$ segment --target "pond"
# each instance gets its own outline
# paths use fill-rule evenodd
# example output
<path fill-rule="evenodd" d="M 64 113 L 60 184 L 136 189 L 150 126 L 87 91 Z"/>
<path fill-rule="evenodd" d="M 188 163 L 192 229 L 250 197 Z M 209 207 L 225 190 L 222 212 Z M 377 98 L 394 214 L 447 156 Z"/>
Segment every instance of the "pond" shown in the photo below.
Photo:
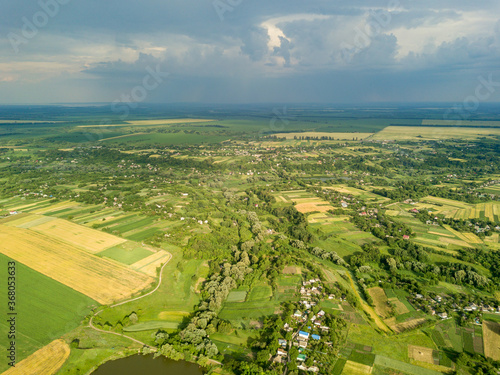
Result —
<path fill-rule="evenodd" d="M 92 373 L 92 375 L 158 375 L 202 375 L 203 373 L 198 365 L 183 361 L 176 361 L 168 359 L 164 357 L 153 358 L 153 355 L 135 355 L 129 357 L 107 362 L 105 363 Z"/>

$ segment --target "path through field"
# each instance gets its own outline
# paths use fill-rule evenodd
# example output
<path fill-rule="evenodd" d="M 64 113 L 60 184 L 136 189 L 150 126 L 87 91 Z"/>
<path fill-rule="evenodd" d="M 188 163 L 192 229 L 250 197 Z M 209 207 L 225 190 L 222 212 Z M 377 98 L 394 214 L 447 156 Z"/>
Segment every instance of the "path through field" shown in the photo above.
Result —
<path fill-rule="evenodd" d="M 98 315 L 105 310 L 100 310 L 92 316 L 89 322 L 89 327 L 99 332 L 110 334 L 112 334 L 126 338 L 135 342 L 143 346 L 147 346 L 155 351 L 158 349 L 156 347 L 152 347 L 149 345 L 134 338 L 120 333 L 107 331 L 98 328 L 93 325 L 93 319 Z M 162 266 L 159 273 L 159 280 L 157 286 L 150 292 L 144 295 L 124 301 L 113 305 L 108 308 L 113 308 L 127 303 L 141 299 L 150 295 L 154 293 L 158 290 L 161 285 L 162 281 L 162 273 L 165 266 L 169 263 L 173 256 L 170 253 L 170 258 Z"/>

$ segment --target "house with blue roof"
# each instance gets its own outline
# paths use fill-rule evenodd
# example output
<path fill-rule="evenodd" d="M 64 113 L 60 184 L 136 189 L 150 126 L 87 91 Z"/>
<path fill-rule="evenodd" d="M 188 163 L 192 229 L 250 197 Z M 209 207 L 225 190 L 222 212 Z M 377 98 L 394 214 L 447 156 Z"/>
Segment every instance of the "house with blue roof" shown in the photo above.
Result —
<path fill-rule="evenodd" d="M 313 334 L 311 335 L 312 339 L 316 340 L 320 340 L 321 337 L 319 335 Z"/>
<path fill-rule="evenodd" d="M 299 337 L 307 340 L 308 338 L 309 340 L 309 334 L 308 332 L 300 331 L 299 332 Z"/>

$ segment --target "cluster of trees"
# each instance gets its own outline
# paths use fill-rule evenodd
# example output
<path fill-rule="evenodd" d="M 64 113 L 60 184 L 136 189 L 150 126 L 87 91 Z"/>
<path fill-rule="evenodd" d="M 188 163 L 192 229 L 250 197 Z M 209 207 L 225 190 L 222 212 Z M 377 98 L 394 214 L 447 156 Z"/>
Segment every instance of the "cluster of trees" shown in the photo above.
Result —
<path fill-rule="evenodd" d="M 329 260 L 334 263 L 343 266 L 348 267 L 348 264 L 334 251 L 328 251 L 323 249 L 319 247 L 314 247 L 309 249 L 309 252 L 314 255 L 320 258 L 325 260 Z"/>
<path fill-rule="evenodd" d="M 361 216 L 355 212 L 351 214 L 351 220 L 360 230 L 371 232 L 376 237 L 386 242 L 390 245 L 394 244 L 399 240 L 403 239 L 403 235 L 411 236 L 415 236 L 411 228 L 403 223 L 398 223 L 392 220 L 381 212 L 376 213 L 372 216 Z"/>
<path fill-rule="evenodd" d="M 481 197 L 481 195 L 476 192 L 470 192 L 464 189 L 460 189 L 452 190 L 451 188 L 447 188 L 432 186 L 430 181 L 404 181 L 399 183 L 398 184 L 397 189 L 390 190 L 386 189 L 374 189 L 372 192 L 396 201 L 403 201 L 407 199 L 411 199 L 416 201 L 426 196 L 431 195 L 437 197 L 466 202 L 469 203 L 479 203 L 490 199 L 486 197 Z"/>

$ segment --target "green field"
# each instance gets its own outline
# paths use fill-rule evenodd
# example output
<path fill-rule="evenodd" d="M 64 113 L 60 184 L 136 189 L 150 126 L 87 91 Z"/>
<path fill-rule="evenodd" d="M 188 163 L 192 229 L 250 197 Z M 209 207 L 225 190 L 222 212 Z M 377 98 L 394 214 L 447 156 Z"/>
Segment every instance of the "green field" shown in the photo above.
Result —
<path fill-rule="evenodd" d="M 268 300 L 273 294 L 271 287 L 268 285 L 258 285 L 254 287 L 253 287 L 249 293 L 247 299 L 249 301 L 256 301 L 264 299 L 264 300 Z"/>
<path fill-rule="evenodd" d="M 208 272 L 208 266 L 204 260 L 183 260 L 179 249 L 174 246 L 170 246 L 166 249 L 173 254 L 173 259 L 166 265 L 163 271 L 163 281 L 161 286 L 155 294 L 136 301 L 105 311 L 101 314 L 102 320 L 115 324 L 133 311 L 138 312 L 139 322 L 144 323 L 151 321 L 160 321 L 170 322 L 178 324 L 187 316 L 192 312 L 199 301 L 199 294 L 193 292 L 196 284 L 200 278 L 205 278 Z"/>
<path fill-rule="evenodd" d="M 153 254 L 151 251 L 137 245 L 138 244 L 132 244 L 136 246 L 131 247 L 129 242 L 124 244 L 121 244 L 105 250 L 98 253 L 96 255 L 109 258 L 125 264 L 130 265 Z"/>
<path fill-rule="evenodd" d="M 16 267 L 16 278 L 17 286 L 16 290 L 17 302 L 16 308 L 17 314 L 17 361 L 21 360 L 36 350 L 56 339 L 80 325 L 81 320 L 90 312 L 92 306 L 98 306 L 97 302 L 50 278 L 39 273 L 17 262 Z M 0 276 L 2 280 L 7 280 L 7 263 L 11 260 L 0 253 Z M 0 336 L 6 339 L 8 330 L 5 318 L 0 323 Z M 1 288 L 0 297 L 6 304 L 7 298 L 7 288 Z M 6 340 L 2 340 L 0 346 L 1 350 L 6 351 Z M 6 370 L 7 361 L 1 361 L 0 370 Z"/>
<path fill-rule="evenodd" d="M 404 372 L 405 374 L 414 375 L 440 375 L 443 373 L 436 371 L 432 370 L 393 359 L 388 357 L 377 355 L 375 359 L 375 365 L 392 369 Z"/>

